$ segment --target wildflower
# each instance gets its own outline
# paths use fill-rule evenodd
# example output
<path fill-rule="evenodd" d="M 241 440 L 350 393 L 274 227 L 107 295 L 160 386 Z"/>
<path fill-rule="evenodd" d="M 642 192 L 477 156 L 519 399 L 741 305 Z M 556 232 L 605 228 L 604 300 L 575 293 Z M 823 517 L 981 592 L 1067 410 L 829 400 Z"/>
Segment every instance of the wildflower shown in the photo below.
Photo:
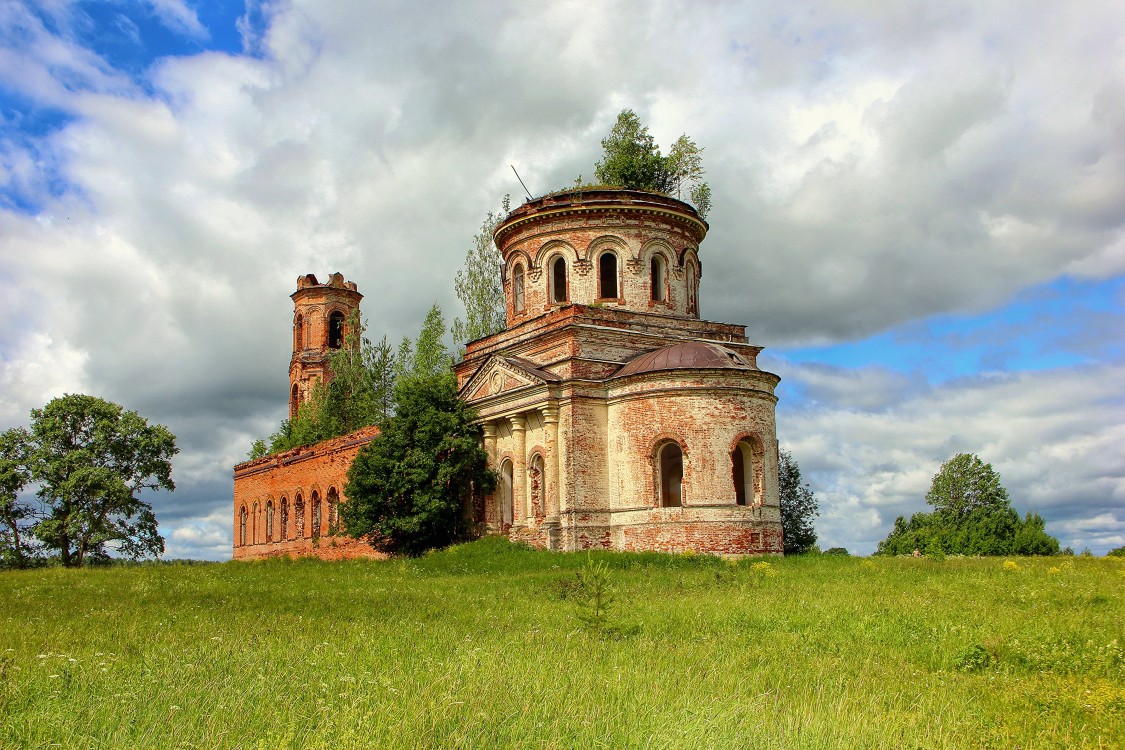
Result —
<path fill-rule="evenodd" d="M 1019 565 L 1015 561 L 1009 560 L 1005 560 L 1002 566 L 1003 570 L 1013 572 L 1020 570 Z"/>

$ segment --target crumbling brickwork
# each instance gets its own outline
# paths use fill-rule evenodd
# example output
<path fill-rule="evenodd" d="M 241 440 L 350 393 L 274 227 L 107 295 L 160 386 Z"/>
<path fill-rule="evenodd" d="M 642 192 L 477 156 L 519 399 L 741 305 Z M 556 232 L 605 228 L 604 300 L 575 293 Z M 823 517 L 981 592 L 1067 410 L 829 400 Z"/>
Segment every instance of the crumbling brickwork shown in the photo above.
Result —
<path fill-rule="evenodd" d="M 234 468 L 234 559 L 256 559 L 286 555 L 312 555 L 326 559 L 342 559 L 358 557 L 382 557 L 368 543 L 344 535 L 339 517 L 340 504 L 345 502 L 346 472 L 359 449 L 379 433 L 376 427 L 370 427 L 341 437 L 240 464 Z"/>

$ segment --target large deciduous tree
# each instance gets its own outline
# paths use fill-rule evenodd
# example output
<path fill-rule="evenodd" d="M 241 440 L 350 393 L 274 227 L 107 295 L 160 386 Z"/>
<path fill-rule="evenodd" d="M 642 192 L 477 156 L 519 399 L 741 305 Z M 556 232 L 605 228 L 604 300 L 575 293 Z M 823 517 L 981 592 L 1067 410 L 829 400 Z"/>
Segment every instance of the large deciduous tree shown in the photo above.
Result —
<path fill-rule="evenodd" d="M 137 496 L 145 489 L 175 490 L 171 475 L 171 457 L 178 452 L 171 432 L 116 404 L 88 395 L 68 395 L 52 400 L 44 408 L 32 410 L 30 430 L 10 430 L 4 434 L 0 454 L 0 482 L 2 486 L 0 522 L 6 526 L 2 538 L 6 559 L 25 564 L 33 548 L 24 542 L 30 534 L 43 552 L 56 554 L 64 566 L 75 566 L 116 553 L 134 559 L 162 554 L 164 546 L 151 505 Z M 19 502 L 20 481 L 37 484 L 37 506 Z"/>
<path fill-rule="evenodd" d="M 974 454 L 960 453 L 946 461 L 935 476 L 925 499 L 935 510 L 930 513 L 915 513 L 908 520 L 901 516 L 896 519 L 892 532 L 879 545 L 877 552 L 887 554 L 910 554 L 916 549 L 928 554 L 937 553 L 976 555 L 1029 555 L 1056 554 L 1059 550 L 1058 541 L 1045 532 L 1043 519 L 1037 513 L 1030 513 L 1022 520 L 1013 508 L 1007 492 L 994 468 Z"/>
<path fill-rule="evenodd" d="M 487 467 L 487 457 L 481 445 L 482 428 L 474 424 L 475 414 L 457 395 L 453 375 L 447 373 L 421 373 L 406 378 L 396 386 L 394 415 L 380 423 L 381 433 L 358 453 L 348 472 L 347 501 L 341 508 L 348 535 L 368 539 L 384 551 L 413 555 L 452 543 L 472 530 L 469 515 L 473 501 L 495 489 L 495 476 Z"/>
<path fill-rule="evenodd" d="M 811 551 L 816 543 L 817 537 L 813 524 L 814 518 L 819 515 L 819 503 L 808 484 L 802 482 L 801 472 L 797 462 L 788 451 L 783 450 L 779 452 L 779 497 L 784 539 L 784 553 L 788 555 L 805 553 Z"/>

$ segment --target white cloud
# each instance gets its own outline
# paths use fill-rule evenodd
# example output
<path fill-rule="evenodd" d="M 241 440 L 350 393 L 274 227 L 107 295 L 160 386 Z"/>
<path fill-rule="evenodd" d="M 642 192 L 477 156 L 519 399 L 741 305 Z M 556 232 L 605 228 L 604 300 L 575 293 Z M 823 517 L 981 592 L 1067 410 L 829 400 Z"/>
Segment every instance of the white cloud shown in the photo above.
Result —
<path fill-rule="evenodd" d="M 195 11 L 183 0 L 146 0 L 162 23 L 171 30 L 193 38 L 206 39 L 209 35 L 207 29 L 201 24 Z"/>

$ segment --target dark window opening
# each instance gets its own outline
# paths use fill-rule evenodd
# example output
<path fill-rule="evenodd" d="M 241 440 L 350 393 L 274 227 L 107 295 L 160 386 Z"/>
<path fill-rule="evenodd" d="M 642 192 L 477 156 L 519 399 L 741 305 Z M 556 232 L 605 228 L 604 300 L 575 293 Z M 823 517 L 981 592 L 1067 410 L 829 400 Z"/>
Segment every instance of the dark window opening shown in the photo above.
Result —
<path fill-rule="evenodd" d="M 698 278 L 696 268 L 693 264 L 688 264 L 686 275 L 687 279 L 688 311 L 689 314 L 698 314 Z"/>
<path fill-rule="evenodd" d="M 745 439 L 739 441 L 731 455 L 736 501 L 738 505 L 755 505 L 761 503 L 764 489 L 764 477 L 763 450 L 750 439 Z"/>
<path fill-rule="evenodd" d="M 322 497 L 313 492 L 313 497 L 307 499 L 312 500 L 313 508 L 313 539 L 319 539 L 321 536 L 321 498 Z"/>
<path fill-rule="evenodd" d="M 666 289 L 665 263 L 662 256 L 654 255 L 651 260 L 650 267 L 650 275 L 651 301 L 664 302 L 667 296 Z"/>
<path fill-rule="evenodd" d="M 329 315 L 328 336 L 328 344 L 329 348 L 337 349 L 341 347 L 343 343 L 344 331 L 344 313 L 337 311 Z"/>
<path fill-rule="evenodd" d="M 564 302 L 568 299 L 567 290 L 567 272 L 565 259 L 561 257 L 557 257 L 552 264 L 552 300 L 555 304 Z"/>
<path fill-rule="evenodd" d="M 304 331 L 303 316 L 298 315 L 295 324 L 294 347 L 295 351 L 299 353 L 304 349 L 305 340 L 304 335 Z"/>
<path fill-rule="evenodd" d="M 501 496 L 500 503 L 500 516 L 501 530 L 505 531 L 512 525 L 514 515 L 513 510 L 513 465 L 511 461 L 505 460 L 501 467 L 500 478 L 501 476 L 500 489 Z"/>
<path fill-rule="evenodd" d="M 296 538 L 303 538 L 305 531 L 305 522 L 304 518 L 305 508 L 304 501 L 302 495 L 298 494 L 295 499 L 294 506 Z"/>
<path fill-rule="evenodd" d="M 340 512 L 338 491 L 334 488 L 330 488 L 327 498 L 328 505 L 329 527 L 329 534 L 336 534 L 340 529 Z"/>
<path fill-rule="evenodd" d="M 529 470 L 529 485 L 531 504 L 531 515 L 538 517 L 543 517 L 546 511 L 545 502 L 545 477 L 542 458 L 537 454 L 533 457 Z"/>
<path fill-rule="evenodd" d="M 266 542 L 273 542 L 274 518 L 274 508 L 271 500 L 266 503 Z"/>
<path fill-rule="evenodd" d="M 666 443 L 659 452 L 660 488 L 660 504 L 664 507 L 682 507 L 683 451 L 677 443 Z"/>
<path fill-rule="evenodd" d="M 282 498 L 281 504 L 280 525 L 280 538 L 283 542 L 289 538 L 289 506 L 287 498 Z"/>
<path fill-rule="evenodd" d="M 618 299 L 618 285 L 617 256 L 611 252 L 606 252 L 601 255 L 599 259 L 599 297 L 605 299 Z"/>
<path fill-rule="evenodd" d="M 513 276 L 513 303 L 514 311 L 518 313 L 523 311 L 525 306 L 524 291 L 524 272 L 522 264 L 517 264 Z"/>
<path fill-rule="evenodd" d="M 745 473 L 742 448 L 741 442 L 731 454 L 732 464 L 733 481 L 735 489 L 736 501 L 738 505 L 747 505 L 747 496 L 745 484 Z"/>
<path fill-rule="evenodd" d="M 247 518 L 248 514 L 244 505 L 240 511 L 240 525 L 239 542 L 240 546 L 245 546 L 247 542 Z"/>

